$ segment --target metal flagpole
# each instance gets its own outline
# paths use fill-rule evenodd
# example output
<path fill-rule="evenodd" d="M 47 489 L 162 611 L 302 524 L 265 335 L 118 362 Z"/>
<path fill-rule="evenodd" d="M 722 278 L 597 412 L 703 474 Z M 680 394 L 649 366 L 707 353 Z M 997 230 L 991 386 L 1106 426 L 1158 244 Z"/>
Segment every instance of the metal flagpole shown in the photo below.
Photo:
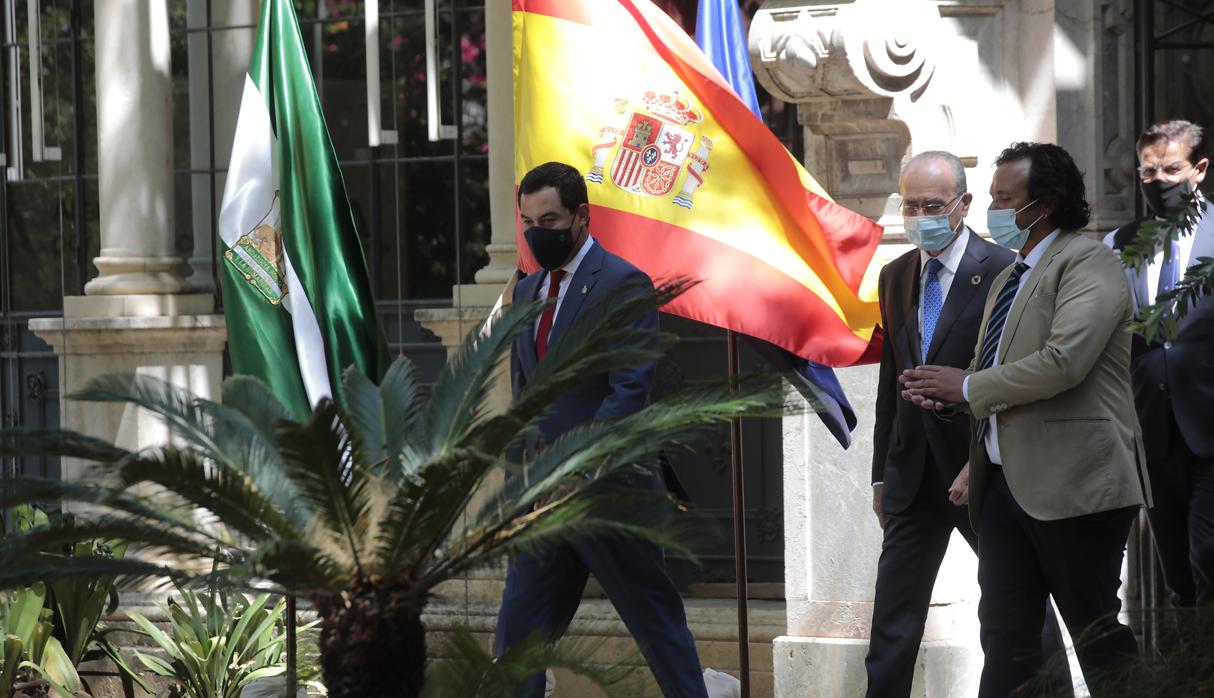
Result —
<path fill-rule="evenodd" d="M 741 698 L 750 698 L 748 613 L 747 570 L 747 559 L 745 535 L 745 511 L 742 463 L 742 439 L 740 418 L 735 417 L 731 420 L 730 437 L 734 539 L 735 545 L 735 567 L 740 679 L 741 683 Z M 727 331 L 728 375 L 732 383 L 739 374 L 739 355 L 737 335 L 732 331 Z"/>
<path fill-rule="evenodd" d="M 286 608 L 285 612 L 286 620 L 286 663 L 287 683 L 285 695 L 291 698 L 295 698 L 298 691 L 298 682 L 296 660 L 297 655 L 296 634 L 296 598 L 288 593 L 286 597 Z"/>

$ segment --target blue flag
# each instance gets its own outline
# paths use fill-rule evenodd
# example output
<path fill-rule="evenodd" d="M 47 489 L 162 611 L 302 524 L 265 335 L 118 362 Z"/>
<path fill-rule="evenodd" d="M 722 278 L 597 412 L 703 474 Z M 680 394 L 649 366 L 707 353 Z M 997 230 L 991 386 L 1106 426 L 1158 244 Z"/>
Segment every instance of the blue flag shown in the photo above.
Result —
<path fill-rule="evenodd" d="M 742 100 L 762 123 L 762 118 L 757 99 L 737 0 L 700 0 L 697 18 L 696 42 Z M 845 449 L 851 445 L 851 433 L 857 422 L 854 412 L 832 368 L 802 358 L 770 343 L 743 335 L 758 353 L 787 375 L 791 383 L 815 406 L 824 425 Z"/>

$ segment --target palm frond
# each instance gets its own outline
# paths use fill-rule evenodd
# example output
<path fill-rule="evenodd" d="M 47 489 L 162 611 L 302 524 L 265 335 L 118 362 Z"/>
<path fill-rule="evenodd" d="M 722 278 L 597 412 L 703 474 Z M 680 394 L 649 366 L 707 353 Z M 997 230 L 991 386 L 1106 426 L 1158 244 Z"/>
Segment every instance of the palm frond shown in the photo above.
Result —
<path fill-rule="evenodd" d="M 589 680 L 609 698 L 639 696 L 638 687 L 628 680 L 636 675 L 637 668 L 623 663 L 630 658 L 617 658 L 613 664 L 605 665 L 595 658 L 605 641 L 597 640 L 580 642 L 566 641 L 556 647 L 537 634 L 514 646 L 501 657 L 495 657 L 488 653 L 477 639 L 464 629 L 457 629 L 439 652 L 441 659 L 433 663 L 427 673 L 427 682 L 422 694 L 424 698 L 446 698 L 453 695 L 468 698 L 514 698 L 525 679 L 550 667 L 567 669 Z"/>
<path fill-rule="evenodd" d="M 124 482 L 129 485 L 147 482 L 160 486 L 198 507 L 208 510 L 227 526 L 255 540 L 267 537 L 295 538 L 301 530 L 279 512 L 274 503 L 267 499 L 248 475 L 207 463 L 198 453 L 169 446 L 144 452 L 123 464 L 120 473 Z"/>
<path fill-rule="evenodd" d="M 340 590 L 350 583 L 352 577 L 348 567 L 330 557 L 315 547 L 299 541 L 270 540 L 262 542 L 246 555 L 246 559 L 225 569 L 217 570 L 207 578 L 217 580 L 221 586 L 229 587 L 234 583 L 247 584 L 248 580 L 258 578 L 270 581 L 282 592 L 303 595 Z"/>
<path fill-rule="evenodd" d="M 360 574 L 364 571 L 363 556 L 366 542 L 362 533 L 367 528 L 363 523 L 369 510 L 371 494 L 368 489 L 369 473 L 353 464 L 349 457 L 349 443 L 339 416 L 339 409 L 333 401 L 326 399 L 316 406 L 311 417 L 304 424 L 280 423 L 278 427 L 278 440 L 281 445 L 286 475 L 295 485 L 333 537 L 333 542 L 346 548 Z"/>
<path fill-rule="evenodd" d="M 222 390 L 222 401 L 224 405 L 241 413 L 272 443 L 275 435 L 275 425 L 277 421 L 301 421 L 306 418 L 306 414 L 294 415 L 278 399 L 266 384 L 256 377 L 247 375 L 233 375 L 224 380 Z"/>
<path fill-rule="evenodd" d="M 734 416 L 773 416 L 785 414 L 788 408 L 775 376 L 756 376 L 735 389 L 724 383 L 694 387 L 669 396 L 632 415 L 614 420 L 599 420 L 580 425 L 564 433 L 527 464 L 527 477 L 509 479 L 507 493 L 526 507 L 541 499 L 562 480 L 577 470 L 587 475 L 606 473 L 637 463 L 651 461 L 659 450 L 692 441 L 714 425 L 729 421 Z"/>
<path fill-rule="evenodd" d="M 212 433 L 207 427 L 205 413 L 199 409 L 199 403 L 207 401 L 192 396 L 182 388 L 156 377 L 130 373 L 110 373 L 93 378 L 80 390 L 70 395 L 70 399 L 95 402 L 112 402 L 138 405 L 162 419 L 173 435 L 208 451 L 214 450 Z"/>
<path fill-rule="evenodd" d="M 663 494 L 611 488 L 610 477 L 588 482 L 564 497 L 531 511 L 523 511 L 516 507 L 503 507 L 499 519 L 482 521 L 458 532 L 416 584 L 419 597 L 445 580 L 519 553 L 535 554 L 573 538 L 614 537 L 634 538 L 661 546 L 667 555 L 695 561 L 694 543 L 708 535 L 701 524 L 688 518 L 674 516 L 674 504 Z"/>
<path fill-rule="evenodd" d="M 479 422 L 484 413 L 485 399 L 493 384 L 494 375 L 501 360 L 509 350 L 515 336 L 529 327 L 539 316 L 544 306 L 541 302 L 512 304 L 487 320 L 487 331 L 477 327 L 467 334 L 459 350 L 445 365 L 437 380 L 428 403 L 421 433 L 428 442 L 420 448 L 426 454 L 437 453 L 460 443 L 469 429 Z"/>
<path fill-rule="evenodd" d="M 281 452 L 273 425 L 267 426 L 254 422 L 266 415 L 251 418 L 236 408 L 211 402 L 202 402 L 197 407 L 206 415 L 213 434 L 212 441 L 214 448 L 210 450 L 198 449 L 199 453 L 203 454 L 219 467 L 245 475 L 262 493 L 266 499 L 274 503 L 280 513 L 298 529 L 302 529 L 312 517 L 312 512 L 292 481 L 286 477 Z M 291 423 L 288 419 L 278 423 Z"/>
<path fill-rule="evenodd" d="M 135 494 L 127 491 L 121 481 L 110 483 L 95 480 L 58 481 L 35 478 L 24 478 L 0 481 L 0 508 L 50 501 L 74 502 L 102 507 L 111 514 L 120 514 L 135 520 L 156 522 L 194 536 L 214 540 L 216 544 L 227 545 L 226 541 L 214 537 L 214 534 L 196 525 L 192 511 L 187 511 L 181 502 L 174 500 L 175 506 L 167 507 L 158 505 L 158 501 L 167 498 L 172 493 Z M 79 540 L 90 540 L 99 536 L 85 536 Z"/>
<path fill-rule="evenodd" d="M 51 456 L 76 458 L 96 463 L 113 463 L 127 456 L 130 452 L 104 440 L 69 430 L 45 430 L 5 429 L 0 432 L 0 457 Z"/>
<path fill-rule="evenodd" d="M 0 564 L 8 566 L 31 556 L 90 539 L 116 539 L 125 541 L 130 548 L 149 549 L 168 554 L 218 560 L 228 562 L 239 559 L 242 553 L 236 548 L 211 538 L 177 530 L 170 526 L 155 522 L 140 521 L 126 517 L 103 517 L 86 522 L 63 521 L 7 537 L 0 541 Z"/>
<path fill-rule="evenodd" d="M 14 588 L 28 585 L 39 580 L 81 577 L 86 579 L 104 577 L 114 579 L 118 587 L 126 587 L 155 580 L 183 579 L 189 577 L 189 573 L 166 564 L 150 562 L 133 558 L 111 558 L 96 556 L 76 556 L 66 559 L 56 556 L 43 555 L 25 557 L 0 564 L 0 588 Z"/>
<path fill-rule="evenodd" d="M 686 279 L 677 279 L 655 289 L 646 279 L 623 285 L 608 299 L 579 315 L 551 349 L 505 414 L 486 421 L 469 438 L 477 447 L 490 452 L 503 451 L 522 434 L 553 401 L 572 387 L 590 377 L 619 369 L 655 361 L 677 340 L 673 335 L 653 332 L 652 328 L 635 326 L 639 320 L 656 312 L 663 305 L 694 284 Z"/>
<path fill-rule="evenodd" d="M 354 446 L 354 460 L 370 473 L 383 474 L 390 479 L 397 479 L 402 473 L 401 463 L 406 444 L 417 432 L 416 428 L 423 413 L 413 364 L 403 357 L 398 357 L 390 366 L 380 386 L 376 386 L 371 380 L 351 365 L 343 374 L 344 395 L 343 420 L 350 430 Z"/>
<path fill-rule="evenodd" d="M 401 483 L 388 504 L 377 542 L 375 560 L 385 573 L 404 567 L 413 567 L 423 562 L 445 541 L 487 472 L 495 465 L 496 459 L 486 454 L 469 449 L 457 449 L 440 454 L 417 469 L 411 478 Z"/>

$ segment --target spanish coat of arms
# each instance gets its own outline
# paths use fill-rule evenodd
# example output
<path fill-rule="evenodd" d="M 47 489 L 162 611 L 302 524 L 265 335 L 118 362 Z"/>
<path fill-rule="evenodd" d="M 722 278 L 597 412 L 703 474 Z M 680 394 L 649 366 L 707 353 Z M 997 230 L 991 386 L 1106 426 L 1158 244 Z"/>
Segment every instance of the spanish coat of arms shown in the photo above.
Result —
<path fill-rule="evenodd" d="M 672 203 L 690 209 L 694 192 L 703 182 L 712 141 L 706 136 L 697 134 L 704 119 L 699 109 L 688 100 L 678 95 L 646 91 L 635 106 L 626 99 L 617 99 L 614 104 L 616 115 L 612 122 L 601 128 L 593 148 L 593 168 L 584 176 L 589 182 L 602 184 L 605 171 L 614 185 L 632 194 L 650 197 L 664 197 L 673 191 L 683 171 L 687 172 L 678 194 L 671 199 Z"/>

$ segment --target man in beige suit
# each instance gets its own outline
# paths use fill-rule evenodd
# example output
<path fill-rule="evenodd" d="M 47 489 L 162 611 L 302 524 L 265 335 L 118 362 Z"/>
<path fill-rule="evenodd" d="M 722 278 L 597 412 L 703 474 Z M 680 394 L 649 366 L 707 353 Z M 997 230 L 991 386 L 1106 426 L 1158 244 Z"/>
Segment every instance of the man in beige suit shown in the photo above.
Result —
<path fill-rule="evenodd" d="M 972 414 L 975 437 L 970 446 L 970 520 L 978 532 L 981 640 L 986 657 L 979 696 L 1004 697 L 1037 675 L 1042 665 L 1040 635 L 1045 598 L 1052 595 L 1073 637 L 1088 684 L 1099 688 L 1103 672 L 1138 652 L 1131 630 L 1117 621 L 1121 565 L 1128 532 L 1138 507 L 1147 502 L 1141 439 L 1129 380 L 1131 292 L 1117 257 L 1098 241 L 1076 234 L 1090 218 L 1082 176 L 1069 155 L 1055 144 L 1017 143 L 1000 154 L 992 184 L 988 226 L 995 241 L 1019 252 L 1015 262 L 992 281 L 970 370 L 925 365 L 903 373 L 904 397 L 928 409 L 962 408 Z"/>

